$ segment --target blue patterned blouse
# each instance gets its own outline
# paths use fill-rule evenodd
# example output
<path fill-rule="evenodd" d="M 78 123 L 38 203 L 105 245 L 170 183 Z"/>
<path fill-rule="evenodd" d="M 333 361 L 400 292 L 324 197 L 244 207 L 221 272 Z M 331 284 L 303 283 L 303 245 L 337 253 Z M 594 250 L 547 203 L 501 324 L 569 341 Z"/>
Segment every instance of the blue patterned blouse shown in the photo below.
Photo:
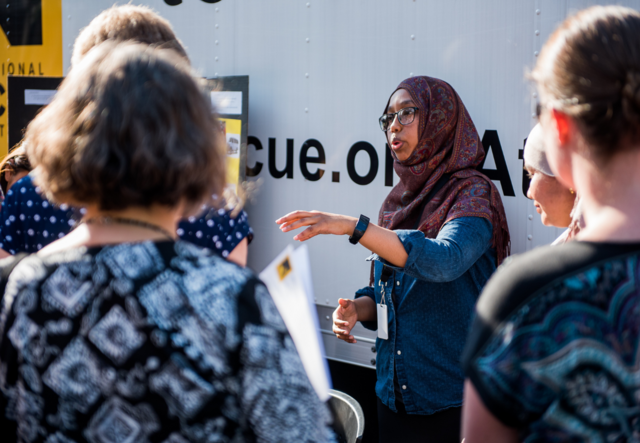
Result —
<path fill-rule="evenodd" d="M 3 441 L 116 443 L 121 442 L 334 442 L 329 409 L 319 399 L 309 381 L 290 335 L 266 287 L 248 270 L 239 268 L 209 251 L 185 242 L 163 241 L 73 249 L 43 257 L 34 254 L 21 261 L 12 272 L 5 291 L 0 318 L 0 427 Z"/>
<path fill-rule="evenodd" d="M 518 257 L 501 267 L 487 285 L 478 303 L 477 315 L 470 333 L 463 360 L 467 374 L 485 405 L 493 415 L 506 425 L 521 430 L 520 442 L 636 442 L 640 434 L 640 244 L 574 242 L 564 245 L 538 249 Z"/>

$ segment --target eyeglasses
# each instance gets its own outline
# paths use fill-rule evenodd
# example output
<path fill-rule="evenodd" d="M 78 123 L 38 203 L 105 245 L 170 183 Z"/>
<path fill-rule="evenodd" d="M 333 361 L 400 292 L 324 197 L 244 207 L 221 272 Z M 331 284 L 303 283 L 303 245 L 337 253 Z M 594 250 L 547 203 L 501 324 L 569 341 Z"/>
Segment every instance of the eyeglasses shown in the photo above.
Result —
<path fill-rule="evenodd" d="M 395 113 L 385 114 L 379 118 L 379 123 L 382 130 L 386 132 L 389 128 L 395 119 L 396 114 L 398 116 L 398 120 L 401 125 L 409 125 L 414 121 L 417 110 L 418 112 L 418 107 L 408 107 L 402 109 Z"/>

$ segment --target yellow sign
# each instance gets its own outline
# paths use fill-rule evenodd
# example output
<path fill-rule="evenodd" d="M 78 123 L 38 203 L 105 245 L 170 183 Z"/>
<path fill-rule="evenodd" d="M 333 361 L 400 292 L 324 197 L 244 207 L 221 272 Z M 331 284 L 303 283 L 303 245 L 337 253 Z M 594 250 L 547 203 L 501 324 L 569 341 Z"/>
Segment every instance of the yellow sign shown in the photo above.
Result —
<path fill-rule="evenodd" d="M 289 258 L 287 255 L 286 257 L 277 267 L 277 271 L 280 282 L 288 276 L 292 269 Z"/>
<path fill-rule="evenodd" d="M 8 151 L 8 130 L 7 77 L 11 75 L 38 76 L 63 76 L 62 27 L 62 11 L 61 0 L 37 0 L 26 2 L 35 4 L 28 8 L 17 8 L 13 11 L 9 10 L 7 21 L 3 23 L 0 38 L 0 156 L 4 156 Z M 41 3 L 41 9 L 36 6 Z"/>
<path fill-rule="evenodd" d="M 227 184 L 237 186 L 239 182 L 240 162 L 240 156 L 241 132 L 242 124 L 241 120 L 220 118 L 222 129 L 226 139 L 227 145 Z"/>

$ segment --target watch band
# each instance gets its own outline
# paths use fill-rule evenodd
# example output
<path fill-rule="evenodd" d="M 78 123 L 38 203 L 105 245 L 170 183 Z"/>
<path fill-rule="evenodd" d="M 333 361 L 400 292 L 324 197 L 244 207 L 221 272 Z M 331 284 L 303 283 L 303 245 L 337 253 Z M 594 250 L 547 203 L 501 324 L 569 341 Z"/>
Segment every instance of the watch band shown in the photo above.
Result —
<path fill-rule="evenodd" d="M 364 234 L 369 224 L 370 219 L 364 215 L 360 215 L 360 217 L 357 223 L 353 233 L 349 238 L 349 242 L 354 245 L 358 243 Z"/>

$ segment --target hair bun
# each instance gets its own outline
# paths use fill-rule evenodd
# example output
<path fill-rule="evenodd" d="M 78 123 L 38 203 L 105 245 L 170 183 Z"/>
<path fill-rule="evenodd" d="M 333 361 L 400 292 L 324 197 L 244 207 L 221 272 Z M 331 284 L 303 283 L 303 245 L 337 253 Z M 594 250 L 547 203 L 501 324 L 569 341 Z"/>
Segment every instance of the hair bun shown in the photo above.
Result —
<path fill-rule="evenodd" d="M 627 71 L 626 81 L 622 89 L 622 107 L 625 118 L 630 122 L 634 123 L 640 123 L 640 72 L 635 70 Z"/>

